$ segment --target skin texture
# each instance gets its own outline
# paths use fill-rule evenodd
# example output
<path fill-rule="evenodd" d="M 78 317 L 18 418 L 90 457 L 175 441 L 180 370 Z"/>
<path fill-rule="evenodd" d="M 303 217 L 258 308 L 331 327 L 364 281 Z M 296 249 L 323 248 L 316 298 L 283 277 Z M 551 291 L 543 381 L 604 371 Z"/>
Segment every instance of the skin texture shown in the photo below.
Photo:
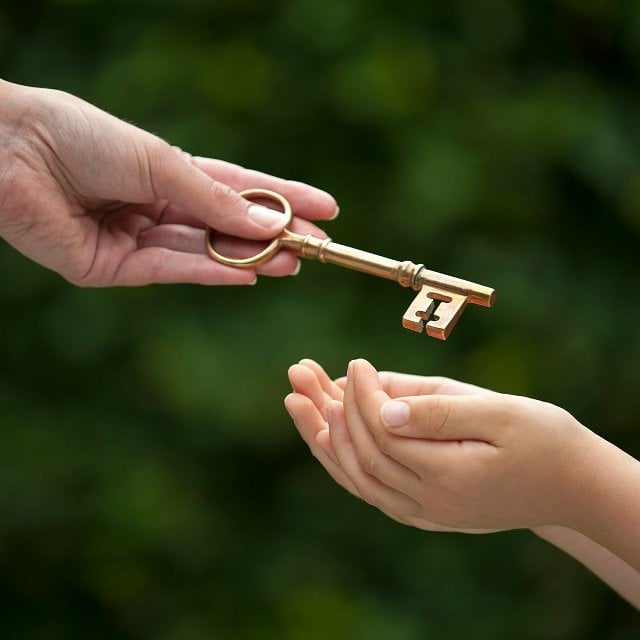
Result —
<path fill-rule="evenodd" d="M 258 274 L 280 276 L 295 273 L 300 265 L 294 255 L 283 250 L 259 269 L 239 269 L 218 264 L 205 254 L 204 230 L 208 225 L 221 232 L 215 247 L 233 257 L 246 257 L 282 230 L 282 217 L 276 213 L 272 221 L 263 221 L 265 210 L 240 197 L 237 192 L 249 188 L 265 188 L 277 191 L 289 199 L 295 214 L 292 229 L 324 237 L 324 233 L 310 221 L 332 219 L 337 213 L 336 201 L 327 193 L 304 184 L 280 179 L 218 160 L 192 157 L 148 132 L 128 124 L 75 97 L 59 91 L 26 87 L 0 81 L 0 235 L 20 252 L 79 286 L 141 285 L 151 283 L 252 284 Z M 257 223 L 251 216 L 258 213 Z"/>
<path fill-rule="evenodd" d="M 557 406 L 528 398 L 501 394 L 446 378 L 417 376 L 377 371 L 364 359 L 350 362 L 346 376 L 333 381 L 316 361 L 304 360 L 288 370 L 293 392 L 285 398 L 285 405 L 313 454 L 341 486 L 398 521 L 430 531 L 485 533 L 526 527 L 577 558 L 636 606 L 640 608 L 640 506 L 640 463 L 580 424 L 573 416 Z"/>

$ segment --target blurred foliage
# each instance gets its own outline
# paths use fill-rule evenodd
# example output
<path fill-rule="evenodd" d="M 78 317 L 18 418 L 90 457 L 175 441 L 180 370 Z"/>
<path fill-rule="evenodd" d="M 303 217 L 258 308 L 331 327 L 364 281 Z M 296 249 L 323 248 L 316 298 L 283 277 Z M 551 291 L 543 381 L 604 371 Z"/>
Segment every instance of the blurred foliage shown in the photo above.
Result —
<path fill-rule="evenodd" d="M 4 638 L 292 639 L 409 640 L 428 638 L 631 639 L 639 630 L 636 614 L 580 565 L 524 531 L 481 537 L 427 533 L 400 526 L 344 493 L 314 462 L 282 409 L 287 367 L 302 357 L 316 357 L 334 375 L 342 374 L 350 357 L 364 356 L 380 368 L 451 376 L 496 389 L 541 398 L 564 406 L 586 424 L 637 456 L 640 450 L 638 393 L 640 238 L 640 3 L 620 0 L 475 0 L 387 2 L 372 0 L 139 0 L 28 0 L 0 4 L 0 71 L 6 80 L 68 90 L 189 150 L 315 184 L 335 194 L 343 214 L 326 229 L 342 242 L 494 286 L 499 293 L 495 309 L 470 308 L 446 344 L 403 330 L 399 321 L 413 294 L 387 282 L 309 262 L 294 280 L 263 280 L 252 290 L 182 286 L 103 290 L 77 290 L 4 246 L 0 247 L 0 405 L 0 635 Z"/>

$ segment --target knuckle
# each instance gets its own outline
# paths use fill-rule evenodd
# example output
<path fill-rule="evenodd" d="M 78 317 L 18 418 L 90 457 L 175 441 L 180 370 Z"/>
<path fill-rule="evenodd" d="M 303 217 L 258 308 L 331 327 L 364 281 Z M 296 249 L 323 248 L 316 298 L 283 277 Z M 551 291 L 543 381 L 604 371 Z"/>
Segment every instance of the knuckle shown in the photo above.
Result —
<path fill-rule="evenodd" d="M 172 170 L 173 151 L 168 143 L 156 136 L 150 134 L 139 138 L 134 138 L 133 149 L 134 158 L 137 165 L 137 176 L 144 190 L 151 192 L 157 197 L 164 196 L 163 176 Z"/>
<path fill-rule="evenodd" d="M 228 186 L 221 182 L 213 179 L 209 182 L 212 201 L 218 204 L 220 215 L 224 216 L 232 214 L 234 209 L 240 202 L 240 196 Z"/>
<path fill-rule="evenodd" d="M 376 444 L 381 452 L 387 455 L 391 453 L 391 441 L 388 435 L 384 431 L 380 431 L 376 430 L 375 432 L 372 432 L 373 437 Z"/>
<path fill-rule="evenodd" d="M 358 455 L 358 461 L 361 468 L 363 472 L 370 476 L 375 476 L 378 469 L 378 464 L 375 456 L 371 455 L 364 455 L 360 454 L 362 455 Z"/>
<path fill-rule="evenodd" d="M 426 413 L 426 427 L 430 433 L 432 433 L 436 435 L 441 432 L 447 423 L 451 410 L 450 402 L 446 399 L 438 397 L 433 397 L 428 404 L 428 410 Z"/>

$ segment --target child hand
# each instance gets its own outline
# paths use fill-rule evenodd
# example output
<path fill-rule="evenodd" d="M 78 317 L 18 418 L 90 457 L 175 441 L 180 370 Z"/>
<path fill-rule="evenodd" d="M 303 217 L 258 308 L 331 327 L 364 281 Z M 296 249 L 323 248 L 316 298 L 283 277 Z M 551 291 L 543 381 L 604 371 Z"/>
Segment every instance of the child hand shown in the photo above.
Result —
<path fill-rule="evenodd" d="M 404 524 L 408 524 L 428 531 L 463 531 L 467 533 L 488 533 L 489 531 L 473 529 L 460 530 L 436 524 L 422 518 L 400 513 L 392 499 L 374 501 L 363 496 L 343 468 L 333 448 L 327 416 L 331 405 L 334 437 L 339 437 L 338 430 L 345 436 L 344 417 L 341 403 L 347 378 L 342 378 L 332 381 L 321 366 L 312 360 L 304 359 L 289 369 L 289 378 L 294 390 L 285 400 L 285 405 L 302 437 L 314 455 L 338 484 L 354 495 L 381 509 L 388 516 Z M 380 372 L 380 381 L 391 397 L 425 393 L 432 393 L 436 391 L 458 394 L 482 393 L 487 391 L 475 386 L 440 377 L 426 378 L 412 375 Z M 347 435 L 343 447 L 349 449 L 353 446 Z M 385 495 L 387 490 L 382 486 L 378 486 L 379 491 Z"/>
<path fill-rule="evenodd" d="M 459 530 L 497 530 L 552 524 L 571 526 L 585 508 L 585 500 L 577 497 L 586 495 L 595 467 L 589 463 L 600 439 L 563 410 L 552 405 L 527 398 L 503 395 L 442 378 L 423 378 L 390 373 L 378 374 L 365 360 L 351 362 L 346 381 L 332 382 L 320 367 L 308 361 L 289 370 L 295 393 L 287 398 L 287 407 L 314 454 L 341 485 L 396 519 L 426 528 L 443 528 Z"/>

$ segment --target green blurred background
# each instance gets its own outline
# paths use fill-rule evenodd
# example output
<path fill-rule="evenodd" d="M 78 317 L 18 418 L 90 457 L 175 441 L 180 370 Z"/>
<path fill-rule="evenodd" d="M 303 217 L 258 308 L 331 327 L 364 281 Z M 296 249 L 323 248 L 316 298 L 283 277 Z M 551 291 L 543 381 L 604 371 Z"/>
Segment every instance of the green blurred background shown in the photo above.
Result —
<path fill-rule="evenodd" d="M 413 293 L 382 280 L 309 262 L 297 278 L 263 280 L 253 289 L 170 286 L 106 290 L 80 290 L 0 246 L 0 636 L 4 638 L 88 638 L 351 640 L 636 638 L 640 630 L 637 614 L 581 566 L 526 531 L 478 537 L 420 532 L 393 522 L 337 487 L 308 452 L 283 409 L 288 366 L 302 357 L 315 357 L 334 375 L 342 375 L 349 359 L 363 355 L 380 368 L 454 377 L 502 391 L 538 397 L 565 407 L 586 424 L 633 454 L 640 451 L 639 335 L 640 217 L 640 3 L 599 0 L 456 0 L 452 2 L 347 0 L 227 0 L 143 1 L 41 0 L 0 4 L 0 74 L 12 82 L 65 89 L 188 150 L 318 185 L 335 194 L 343 213 L 324 229 L 341 242 L 493 286 L 499 295 L 493 310 L 470 307 L 447 343 L 401 329 L 400 319 Z"/>

